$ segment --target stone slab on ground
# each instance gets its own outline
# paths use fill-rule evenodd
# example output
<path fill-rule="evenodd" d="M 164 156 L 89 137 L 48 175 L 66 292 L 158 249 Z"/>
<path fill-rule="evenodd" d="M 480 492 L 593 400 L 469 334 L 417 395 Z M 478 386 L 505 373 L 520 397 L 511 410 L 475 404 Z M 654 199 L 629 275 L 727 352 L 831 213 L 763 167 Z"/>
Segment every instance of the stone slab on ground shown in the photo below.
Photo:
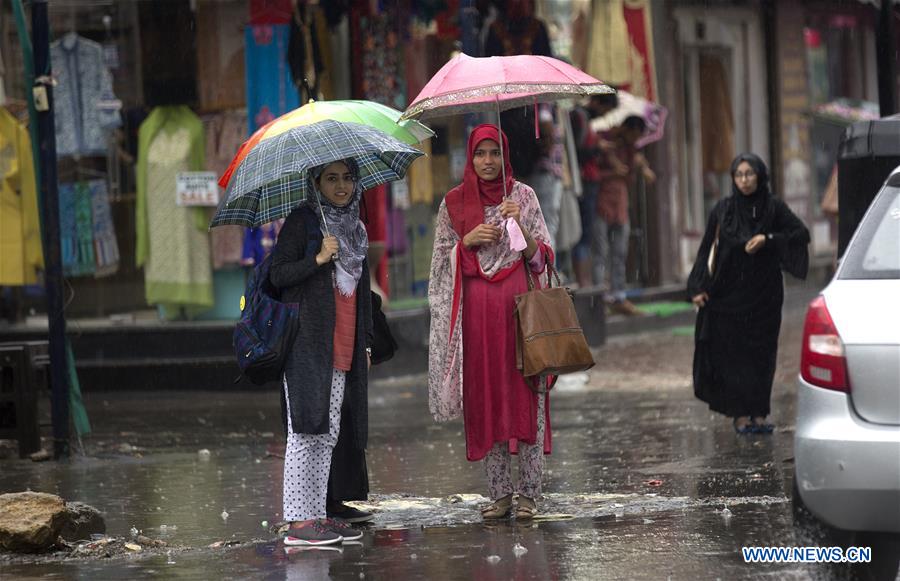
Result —
<path fill-rule="evenodd" d="M 66 507 L 63 499 L 55 495 L 33 492 L 19 492 L 0 495 L 0 546 L 13 552 L 39 552 L 47 549 L 55 543 L 63 526 L 66 522 Z"/>

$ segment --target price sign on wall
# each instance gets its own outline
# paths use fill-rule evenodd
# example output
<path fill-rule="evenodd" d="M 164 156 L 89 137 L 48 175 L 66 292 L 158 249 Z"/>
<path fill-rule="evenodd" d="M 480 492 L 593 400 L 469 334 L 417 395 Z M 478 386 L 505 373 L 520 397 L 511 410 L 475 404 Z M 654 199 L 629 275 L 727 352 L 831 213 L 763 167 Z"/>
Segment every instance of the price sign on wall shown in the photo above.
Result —
<path fill-rule="evenodd" d="M 217 181 L 217 175 L 213 172 L 182 172 L 176 175 L 176 203 L 180 206 L 217 206 L 219 201 L 219 187 Z"/>

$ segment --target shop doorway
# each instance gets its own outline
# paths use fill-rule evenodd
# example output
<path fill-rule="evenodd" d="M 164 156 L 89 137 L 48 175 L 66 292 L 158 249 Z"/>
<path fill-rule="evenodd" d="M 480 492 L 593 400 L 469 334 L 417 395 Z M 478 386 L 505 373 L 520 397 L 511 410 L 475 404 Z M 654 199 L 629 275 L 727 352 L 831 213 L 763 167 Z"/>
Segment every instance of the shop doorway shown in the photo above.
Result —
<path fill-rule="evenodd" d="M 686 276 L 690 269 L 710 211 L 717 201 L 731 192 L 730 163 L 739 152 L 753 151 L 769 162 L 768 109 L 766 95 L 766 73 L 762 29 L 757 15 L 749 11 L 699 11 L 695 9 L 683 9 L 674 13 L 678 24 L 682 71 L 682 110 L 679 115 L 684 137 L 684 146 L 681 151 L 679 208 L 682 233 L 682 275 Z"/>

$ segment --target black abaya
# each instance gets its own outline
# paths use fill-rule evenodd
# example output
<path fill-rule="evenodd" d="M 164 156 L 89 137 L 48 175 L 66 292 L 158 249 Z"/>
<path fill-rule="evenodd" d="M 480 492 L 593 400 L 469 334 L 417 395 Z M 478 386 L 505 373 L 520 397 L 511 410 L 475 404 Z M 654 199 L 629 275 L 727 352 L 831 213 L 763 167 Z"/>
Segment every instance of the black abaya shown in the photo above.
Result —
<path fill-rule="evenodd" d="M 769 194 L 764 166 L 757 170 L 761 186 L 753 195 L 746 196 L 738 191 L 718 203 L 711 213 L 705 234 L 688 281 L 688 291 L 691 298 L 705 291 L 710 299 L 699 312 L 696 320 L 693 371 L 694 390 L 697 398 L 709 404 L 710 409 L 730 417 L 769 416 L 771 390 L 775 371 L 783 298 L 783 269 L 800 278 L 805 278 L 808 266 L 809 231 L 783 202 Z M 756 234 L 766 235 L 766 243 L 755 255 L 749 255 L 744 249 L 746 242 Z M 708 271 L 709 254 L 718 232 L 718 242 L 713 275 Z"/>

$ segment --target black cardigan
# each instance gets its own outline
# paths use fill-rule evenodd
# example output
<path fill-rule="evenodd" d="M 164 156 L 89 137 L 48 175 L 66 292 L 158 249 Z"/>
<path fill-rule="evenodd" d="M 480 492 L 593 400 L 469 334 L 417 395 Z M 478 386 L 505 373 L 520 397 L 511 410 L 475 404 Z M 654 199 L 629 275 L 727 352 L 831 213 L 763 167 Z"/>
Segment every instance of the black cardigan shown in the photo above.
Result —
<path fill-rule="evenodd" d="M 317 216 L 311 208 L 303 204 L 288 216 L 279 234 L 270 271 L 270 282 L 281 291 L 281 301 L 299 303 L 300 327 L 293 347 L 286 361 L 285 373 L 288 389 L 292 429 L 295 433 L 316 434 L 328 433 L 330 394 L 333 372 L 333 336 L 335 324 L 335 305 L 333 279 L 335 267 L 332 262 L 319 267 L 314 259 L 321 246 L 322 237 Z M 343 410 L 349 413 L 355 447 L 365 449 L 367 442 L 368 425 L 367 380 L 368 375 L 366 349 L 372 345 L 372 318 L 368 264 L 365 260 L 357 287 L 356 332 L 352 365 L 347 375 Z M 315 231 L 308 233 L 308 225 L 317 224 Z"/>

